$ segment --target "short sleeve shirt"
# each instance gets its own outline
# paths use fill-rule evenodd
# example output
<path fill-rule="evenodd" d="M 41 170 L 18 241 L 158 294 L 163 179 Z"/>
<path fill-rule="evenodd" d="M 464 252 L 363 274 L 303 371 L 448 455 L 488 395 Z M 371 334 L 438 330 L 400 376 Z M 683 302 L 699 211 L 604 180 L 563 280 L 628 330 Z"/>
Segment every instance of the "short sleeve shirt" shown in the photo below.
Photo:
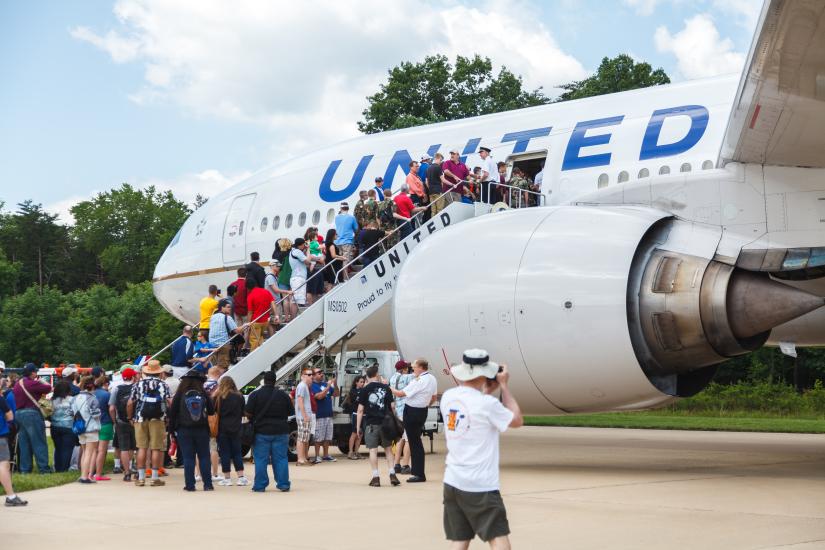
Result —
<path fill-rule="evenodd" d="M 267 312 L 271 311 L 271 304 L 274 300 L 273 295 L 265 289 L 256 287 L 248 293 L 247 301 L 248 309 L 251 314 L 249 320 L 256 323 L 266 323 L 268 320 Z"/>
<path fill-rule="evenodd" d="M 330 391 L 325 399 L 316 400 L 317 408 L 316 416 L 319 418 L 327 418 L 333 416 L 332 395 L 333 391 Z M 311 389 L 313 396 L 318 393 L 324 391 L 329 385 L 328 381 L 320 384 L 316 383 L 312 383 Z"/>
<path fill-rule="evenodd" d="M 219 346 L 227 342 L 230 338 L 230 332 L 238 328 L 235 320 L 231 316 L 218 312 L 213 315 L 210 320 L 209 341 Z"/>
<path fill-rule="evenodd" d="M 494 397 L 465 386 L 459 386 L 445 391 L 441 399 L 440 408 L 445 424 L 445 433 L 448 450 L 444 483 L 463 491 L 472 492 L 485 492 L 499 490 L 499 434 L 507 429 L 513 417 L 513 413 Z"/>
<path fill-rule="evenodd" d="M 433 164 L 428 167 L 426 175 L 427 183 L 430 193 L 436 194 L 440 194 L 443 192 L 442 187 L 441 176 L 444 174 L 440 164 Z"/>
<path fill-rule="evenodd" d="M 394 200 L 397 207 L 397 213 L 402 216 L 409 219 L 412 215 L 412 211 L 414 207 L 412 201 L 409 196 L 403 193 L 399 193 L 393 200 Z"/>
<path fill-rule="evenodd" d="M 166 404 L 166 400 L 171 398 L 169 388 L 165 382 L 155 377 L 142 378 L 139 382 L 132 385 L 130 399 L 134 401 L 135 405 L 135 419 L 138 423 L 143 421 L 141 414 L 144 400 L 154 398 L 149 395 L 156 389 L 158 392 L 158 399 L 162 400 L 162 404 L 163 414 L 161 419 L 166 419 L 167 408 Z"/>
<path fill-rule="evenodd" d="M 300 415 L 300 411 L 296 408 L 299 406 L 298 401 L 299 395 L 303 400 L 303 408 L 307 415 L 311 417 L 312 413 L 312 408 L 310 390 L 305 382 L 300 382 L 296 388 L 295 395 L 296 416 Z"/>
<path fill-rule="evenodd" d="M 3 436 L 9 434 L 9 427 L 7 422 L 5 418 L 5 414 L 11 410 L 4 396 L 0 395 L 0 436 Z"/>
<path fill-rule="evenodd" d="M 364 422 L 368 425 L 372 425 L 381 424 L 387 411 L 394 399 L 391 391 L 389 385 L 378 382 L 370 382 L 360 392 L 358 404 L 364 406 Z"/>
<path fill-rule="evenodd" d="M 199 329 L 210 329 L 210 318 L 216 310 L 219 302 L 214 298 L 209 295 L 201 300 L 199 307 L 200 307 L 200 320 Z"/>
<path fill-rule="evenodd" d="M 292 272 L 292 277 L 298 277 L 306 279 L 307 277 L 307 267 L 304 262 L 307 258 L 304 252 L 299 249 L 295 248 L 289 252 L 289 261 Z"/>

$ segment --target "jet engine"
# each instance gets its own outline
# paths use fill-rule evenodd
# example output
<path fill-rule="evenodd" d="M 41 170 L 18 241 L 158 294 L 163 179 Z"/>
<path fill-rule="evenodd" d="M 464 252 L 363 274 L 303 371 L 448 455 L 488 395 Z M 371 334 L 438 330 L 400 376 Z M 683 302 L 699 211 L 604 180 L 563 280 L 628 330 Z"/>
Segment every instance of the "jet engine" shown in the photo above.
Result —
<path fill-rule="evenodd" d="M 766 341 L 772 328 L 824 305 L 823 299 L 771 279 L 766 273 L 751 272 L 714 260 L 722 229 L 688 223 L 650 208 L 564 206 L 518 210 L 486 215 L 458 225 L 425 241 L 408 257 L 399 277 L 393 303 L 393 327 L 397 344 L 404 358 L 427 357 L 443 388 L 453 384 L 443 367 L 459 361 L 464 348 L 485 347 L 496 361 L 507 363 L 512 373 L 511 383 L 525 411 L 543 414 L 649 408 L 698 392 L 709 382 L 719 361 L 757 349 Z"/>

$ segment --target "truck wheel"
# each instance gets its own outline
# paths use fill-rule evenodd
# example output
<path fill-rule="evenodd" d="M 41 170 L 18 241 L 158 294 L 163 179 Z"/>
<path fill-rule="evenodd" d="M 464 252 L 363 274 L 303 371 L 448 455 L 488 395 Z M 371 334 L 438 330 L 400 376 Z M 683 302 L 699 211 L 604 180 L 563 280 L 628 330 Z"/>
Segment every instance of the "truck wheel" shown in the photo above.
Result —
<path fill-rule="evenodd" d="M 296 462 L 298 458 L 297 453 L 297 424 L 295 421 L 291 421 L 289 424 L 290 429 L 288 441 L 288 462 Z"/>
<path fill-rule="evenodd" d="M 352 432 L 351 425 L 336 425 L 334 428 L 334 435 L 337 447 L 342 454 L 347 455 L 349 454 L 349 439 Z"/>

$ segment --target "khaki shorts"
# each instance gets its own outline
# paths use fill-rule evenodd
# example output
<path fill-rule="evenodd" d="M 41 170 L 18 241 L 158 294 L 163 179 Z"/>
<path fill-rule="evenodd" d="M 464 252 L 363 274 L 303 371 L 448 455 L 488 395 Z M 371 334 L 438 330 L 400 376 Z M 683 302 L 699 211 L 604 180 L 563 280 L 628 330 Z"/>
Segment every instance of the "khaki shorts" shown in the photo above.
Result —
<path fill-rule="evenodd" d="M 139 449 L 146 449 L 163 451 L 166 450 L 166 435 L 165 422 L 160 419 L 153 419 L 135 423 L 135 433 L 136 447 Z"/>
<path fill-rule="evenodd" d="M 213 366 L 219 366 L 223 368 L 228 369 L 230 365 L 229 344 L 227 344 L 220 348 L 212 355 L 211 360 Z"/>
<path fill-rule="evenodd" d="M 98 431 L 93 431 L 91 432 L 86 432 L 78 435 L 79 445 L 83 446 L 89 443 L 97 443 L 100 439 Z"/>
<path fill-rule="evenodd" d="M 475 492 L 462 491 L 445 483 L 443 494 L 443 520 L 446 539 L 454 541 L 470 541 L 477 535 L 486 542 L 495 538 L 509 535 L 510 531 L 505 508 L 499 491 Z"/>
<path fill-rule="evenodd" d="M 368 424 L 364 430 L 364 442 L 367 448 L 367 449 L 382 448 L 388 448 L 392 446 L 393 441 L 384 435 L 381 424 Z"/>
<path fill-rule="evenodd" d="M 429 194 L 429 202 L 432 204 L 431 209 L 431 216 L 435 216 L 439 212 L 446 208 L 449 199 L 447 197 L 443 197 L 439 199 L 440 194 Z"/>

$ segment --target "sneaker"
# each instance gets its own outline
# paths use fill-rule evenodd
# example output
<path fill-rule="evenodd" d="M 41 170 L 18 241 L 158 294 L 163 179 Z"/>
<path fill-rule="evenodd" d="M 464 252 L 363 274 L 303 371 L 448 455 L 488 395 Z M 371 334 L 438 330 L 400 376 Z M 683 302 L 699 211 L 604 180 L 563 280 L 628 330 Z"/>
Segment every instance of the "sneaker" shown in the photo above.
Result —
<path fill-rule="evenodd" d="M 312 459 L 310 459 L 310 462 L 314 464 L 320 464 L 322 461 L 323 460 L 319 457 L 317 456 Z"/>
<path fill-rule="evenodd" d="M 226 478 L 219 480 L 217 484 L 220 486 L 232 486 L 232 482 L 231 479 L 227 478 Z"/>
<path fill-rule="evenodd" d="M 196 483 L 197 481 L 201 481 L 201 477 L 200 475 L 196 475 L 195 478 Z"/>
<path fill-rule="evenodd" d="M 82 484 L 94 484 L 95 482 L 94 480 L 86 478 L 87 479 L 81 478 L 80 477 L 77 481 Z"/>
<path fill-rule="evenodd" d="M 249 483 L 249 479 L 244 476 L 242 476 L 237 479 L 237 483 L 235 483 L 239 486 L 247 486 Z"/>
<path fill-rule="evenodd" d="M 124 473 L 123 480 L 125 482 L 131 482 L 132 480 L 132 474 L 130 473 L 126 473 L 125 475 Z"/>
<path fill-rule="evenodd" d="M 403 475 L 411 475 L 411 468 L 409 465 L 402 467 L 399 473 Z"/>
<path fill-rule="evenodd" d="M 150 486 L 165 486 L 165 481 L 158 478 L 154 479 L 151 479 L 150 484 Z"/>
<path fill-rule="evenodd" d="M 213 474 L 212 477 L 212 481 L 221 481 L 225 479 L 222 475 L 217 475 Z"/>
<path fill-rule="evenodd" d="M 137 487 L 142 487 L 146 484 L 144 479 L 135 478 L 134 482 Z"/>
<path fill-rule="evenodd" d="M 337 459 L 329 455 L 325 455 L 327 456 L 322 457 L 322 460 L 326 462 L 336 462 L 337 460 Z"/>
<path fill-rule="evenodd" d="M 394 472 L 397 474 L 401 473 L 402 468 L 400 464 L 395 464 L 394 467 Z"/>
<path fill-rule="evenodd" d="M 14 507 L 25 506 L 29 503 L 22 499 L 16 494 L 13 498 L 5 497 L 5 506 L 10 507 Z"/>
<path fill-rule="evenodd" d="M 114 468 L 112 473 L 115 474 L 122 474 L 124 473 L 122 467 L 118 466 Z"/>
<path fill-rule="evenodd" d="M 111 478 L 107 476 L 103 475 L 96 475 L 94 478 L 95 481 L 107 481 L 111 480 Z"/>
<path fill-rule="evenodd" d="M 374 487 L 380 487 L 380 479 L 377 475 L 376 477 L 373 477 L 369 483 L 369 486 Z"/>
<path fill-rule="evenodd" d="M 166 477 L 169 475 L 164 468 L 160 468 L 162 469 L 159 469 L 159 476 L 162 477 Z"/>
<path fill-rule="evenodd" d="M 358 456 L 354 453 L 349 453 L 346 457 L 350 460 L 358 460 Z"/>
<path fill-rule="evenodd" d="M 389 477 L 392 486 L 397 486 L 401 484 L 401 483 L 398 479 L 395 473 L 390 473 Z"/>

